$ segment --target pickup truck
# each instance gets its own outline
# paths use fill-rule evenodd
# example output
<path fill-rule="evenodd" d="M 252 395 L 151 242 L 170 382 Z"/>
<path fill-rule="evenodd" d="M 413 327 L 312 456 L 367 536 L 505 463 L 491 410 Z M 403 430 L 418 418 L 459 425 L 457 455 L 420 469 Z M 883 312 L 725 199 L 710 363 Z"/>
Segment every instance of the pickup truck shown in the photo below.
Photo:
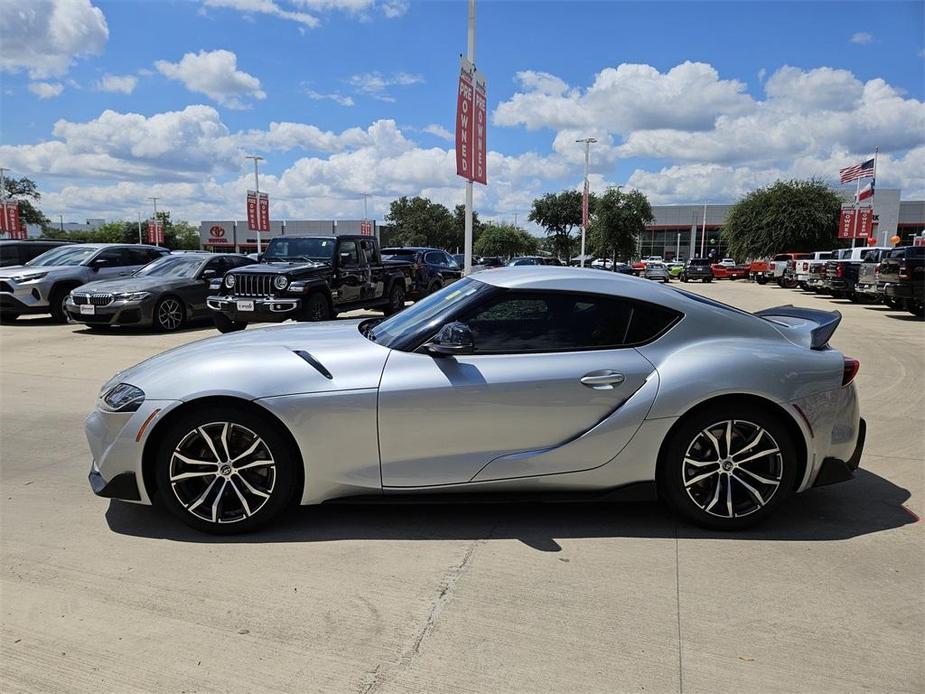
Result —
<path fill-rule="evenodd" d="M 769 275 L 772 274 L 771 265 L 769 260 L 762 258 L 752 260 L 749 266 L 749 278 L 753 280 L 760 285 L 765 285 L 768 281 Z"/>
<path fill-rule="evenodd" d="M 855 286 L 858 280 L 860 267 L 867 258 L 877 258 L 885 251 L 891 249 L 882 247 L 855 247 L 836 250 L 834 258 L 826 261 L 824 275 L 818 290 L 824 293 L 830 294 L 835 298 L 849 298 L 853 295 Z"/>
<path fill-rule="evenodd" d="M 800 289 L 811 290 L 814 284 L 819 283 L 822 268 L 826 261 L 834 257 L 834 251 L 817 251 L 810 254 L 810 257 L 803 259 L 796 259 L 789 261 L 784 275 L 790 282 L 794 282 Z"/>
<path fill-rule="evenodd" d="M 715 279 L 746 279 L 748 276 L 749 268 L 745 266 L 734 265 L 734 260 L 732 265 L 726 264 L 725 260 L 711 266 L 711 270 Z"/>
<path fill-rule="evenodd" d="M 892 249 L 886 253 L 879 265 L 879 276 L 878 285 L 882 283 L 885 301 L 895 308 L 902 308 L 919 317 L 925 316 L 925 246 L 906 246 Z"/>
<path fill-rule="evenodd" d="M 211 283 L 212 294 L 207 301 L 217 328 L 222 333 L 244 329 L 250 322 L 281 322 L 290 318 L 302 321 L 318 321 L 331 319 L 340 311 L 375 308 L 389 316 L 403 309 L 409 288 L 412 264 L 404 261 L 381 260 L 379 244 L 375 237 L 355 235 L 328 236 L 282 236 L 271 239 L 259 263 L 231 270 Z"/>
<path fill-rule="evenodd" d="M 781 287 L 794 289 L 797 285 L 794 278 L 789 278 L 785 275 L 789 262 L 799 260 L 808 259 L 813 254 L 807 253 L 797 253 L 789 252 L 775 255 L 772 259 L 769 265 L 769 276 Z"/>
<path fill-rule="evenodd" d="M 882 251 L 879 255 L 866 257 L 858 269 L 858 275 L 853 292 L 850 298 L 854 303 L 880 303 L 883 297 L 878 292 L 879 270 L 880 262 L 890 251 Z"/>

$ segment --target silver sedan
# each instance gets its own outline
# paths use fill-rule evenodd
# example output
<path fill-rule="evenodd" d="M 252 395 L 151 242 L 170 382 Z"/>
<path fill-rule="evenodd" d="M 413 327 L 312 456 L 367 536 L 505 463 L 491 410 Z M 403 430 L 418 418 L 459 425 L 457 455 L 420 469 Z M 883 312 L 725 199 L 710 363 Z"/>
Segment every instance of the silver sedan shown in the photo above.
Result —
<path fill-rule="evenodd" d="M 275 326 L 207 339 L 168 351 L 112 377 L 85 424 L 92 455 L 91 486 L 98 495 L 148 504 L 157 496 L 183 521 L 206 532 L 229 533 L 250 530 L 272 519 L 291 503 L 314 504 L 345 497 L 403 498 L 466 493 L 599 493 L 642 482 L 655 483 L 660 497 L 677 515 L 719 530 L 742 528 L 764 519 L 792 493 L 850 478 L 860 461 L 865 432 L 853 380 L 859 364 L 827 345 L 840 319 L 839 313 L 783 307 L 752 314 L 657 283 L 606 271 L 543 266 L 494 269 L 462 279 L 389 318 Z"/>

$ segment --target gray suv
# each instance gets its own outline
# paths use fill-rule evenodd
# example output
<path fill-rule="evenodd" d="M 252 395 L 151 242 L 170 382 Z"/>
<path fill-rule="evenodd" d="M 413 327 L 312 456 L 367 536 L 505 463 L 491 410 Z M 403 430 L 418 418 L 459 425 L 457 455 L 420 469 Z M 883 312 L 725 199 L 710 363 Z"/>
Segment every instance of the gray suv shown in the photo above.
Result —
<path fill-rule="evenodd" d="M 137 269 L 169 253 L 167 249 L 151 246 L 132 244 L 81 244 L 61 247 L 45 252 L 23 265 L 0 269 L 0 317 L 6 320 L 12 320 L 23 314 L 51 314 L 55 320 L 62 323 L 67 321 L 65 304 L 70 290 L 89 282 L 129 275 Z"/>

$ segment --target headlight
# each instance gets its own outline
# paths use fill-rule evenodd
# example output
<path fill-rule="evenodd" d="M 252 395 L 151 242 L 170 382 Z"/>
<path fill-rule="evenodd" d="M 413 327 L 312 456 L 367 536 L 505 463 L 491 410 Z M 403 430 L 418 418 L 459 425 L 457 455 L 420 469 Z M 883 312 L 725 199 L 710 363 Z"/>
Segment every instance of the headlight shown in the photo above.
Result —
<path fill-rule="evenodd" d="M 235 286 L 235 276 L 232 274 L 227 274 L 224 279 L 224 286 L 230 289 Z"/>
<path fill-rule="evenodd" d="M 144 392 L 140 389 L 127 383 L 119 383 L 107 392 L 102 399 L 103 409 L 112 412 L 133 412 L 137 410 L 144 400 L 145 396 Z"/>
<path fill-rule="evenodd" d="M 43 278 L 48 275 L 48 272 L 41 272 L 37 273 L 29 273 L 10 277 L 12 280 L 21 283 L 36 281 Z"/>
<path fill-rule="evenodd" d="M 150 292 L 130 292 L 126 293 L 116 293 L 113 297 L 117 300 L 135 302 L 141 301 L 150 296 Z"/>
<path fill-rule="evenodd" d="M 281 290 L 285 290 L 289 283 L 289 278 L 283 275 L 278 275 L 274 280 L 273 284 L 276 289 Z"/>

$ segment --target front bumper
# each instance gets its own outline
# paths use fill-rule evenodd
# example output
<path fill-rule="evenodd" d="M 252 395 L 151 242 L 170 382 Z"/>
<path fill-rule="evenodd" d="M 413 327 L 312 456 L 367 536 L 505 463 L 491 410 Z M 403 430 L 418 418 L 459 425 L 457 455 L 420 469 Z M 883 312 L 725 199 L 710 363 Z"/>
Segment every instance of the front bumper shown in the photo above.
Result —
<path fill-rule="evenodd" d="M 4 287 L 13 291 L 0 291 L 0 311 L 5 312 L 25 314 L 30 313 L 47 313 L 49 308 L 48 294 L 46 284 L 41 281 L 18 284 L 8 280 L 3 280 Z"/>
<path fill-rule="evenodd" d="M 208 297 L 207 302 L 208 308 L 221 313 L 231 320 L 243 322 L 282 322 L 296 315 L 302 307 L 302 298 L 284 297 L 275 297 L 258 298 L 216 295 Z M 252 310 L 243 307 L 251 306 Z"/>
<path fill-rule="evenodd" d="M 70 297 L 66 302 L 65 307 L 69 317 L 76 322 L 97 325 L 147 325 L 153 323 L 153 313 L 154 301 L 150 299 L 132 302 L 118 300 L 104 306 L 92 306 L 93 314 L 81 313 L 82 306 L 86 306 L 90 304 L 76 305 Z"/>

